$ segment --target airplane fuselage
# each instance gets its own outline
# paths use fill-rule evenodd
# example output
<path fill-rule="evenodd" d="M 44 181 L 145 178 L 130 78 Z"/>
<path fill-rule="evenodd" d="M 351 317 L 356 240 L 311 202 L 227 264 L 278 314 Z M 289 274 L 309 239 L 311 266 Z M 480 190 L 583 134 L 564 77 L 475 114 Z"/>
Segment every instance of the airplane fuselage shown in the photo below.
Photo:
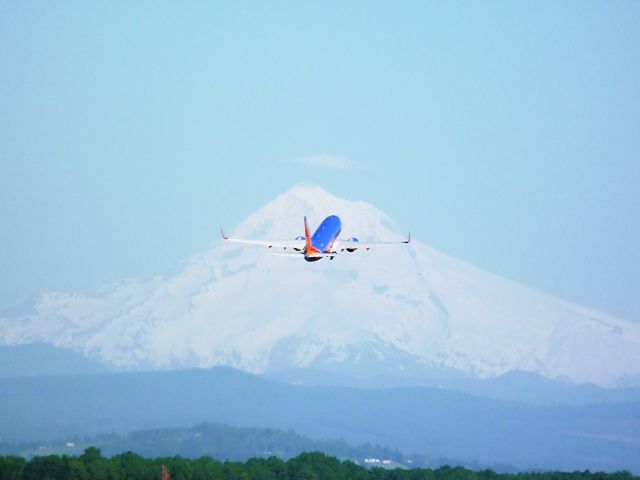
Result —
<path fill-rule="evenodd" d="M 331 250 L 336 239 L 340 233 L 342 225 L 339 217 L 335 215 L 332 215 L 325 218 L 310 239 L 310 243 L 305 247 L 304 254 L 305 260 L 309 262 L 320 260 L 324 256 L 316 254 L 323 254 L 332 253 Z"/>

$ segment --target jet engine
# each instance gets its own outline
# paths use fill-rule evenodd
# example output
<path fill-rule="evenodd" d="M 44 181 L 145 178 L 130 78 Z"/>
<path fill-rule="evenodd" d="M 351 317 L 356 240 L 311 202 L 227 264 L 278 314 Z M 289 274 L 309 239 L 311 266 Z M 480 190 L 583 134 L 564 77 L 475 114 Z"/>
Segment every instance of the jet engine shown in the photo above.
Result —
<path fill-rule="evenodd" d="M 359 239 L 355 237 L 353 237 L 346 240 L 350 243 L 355 243 L 359 242 Z M 346 250 L 351 253 L 356 251 L 357 249 L 357 247 L 346 247 Z"/>

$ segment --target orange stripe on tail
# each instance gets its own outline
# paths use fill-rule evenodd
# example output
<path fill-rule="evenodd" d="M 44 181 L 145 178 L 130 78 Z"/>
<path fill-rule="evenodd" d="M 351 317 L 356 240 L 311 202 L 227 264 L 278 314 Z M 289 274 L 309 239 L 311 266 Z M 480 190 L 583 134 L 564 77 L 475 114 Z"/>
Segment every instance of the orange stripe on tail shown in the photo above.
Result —
<path fill-rule="evenodd" d="M 304 218 L 304 228 L 306 245 L 305 252 L 308 256 L 308 254 L 316 253 L 320 253 L 320 251 L 313 246 L 311 240 L 308 227 L 306 215 Z"/>

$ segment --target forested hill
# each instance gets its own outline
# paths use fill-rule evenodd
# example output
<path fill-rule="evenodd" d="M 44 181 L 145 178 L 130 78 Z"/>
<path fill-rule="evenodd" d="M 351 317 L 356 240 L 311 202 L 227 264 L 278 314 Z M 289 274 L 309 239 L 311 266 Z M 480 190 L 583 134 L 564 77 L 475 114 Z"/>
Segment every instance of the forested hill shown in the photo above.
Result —
<path fill-rule="evenodd" d="M 91 447 L 78 457 L 53 455 L 34 458 L 28 461 L 21 457 L 0 457 L 0 478 L 4 480 L 65 480 L 69 478 L 80 480 L 116 480 L 132 478 L 139 480 L 155 480 L 159 478 L 178 480 L 401 480 L 600 480 L 636 480 L 640 478 L 626 471 L 609 473 L 583 471 L 570 473 L 553 472 L 508 474 L 499 474 L 491 470 L 474 471 L 459 467 L 453 468 L 446 466 L 436 469 L 399 469 L 387 470 L 379 468 L 366 469 L 350 461 L 344 461 L 319 453 L 304 453 L 286 462 L 275 457 L 264 459 L 251 459 L 244 463 L 221 462 L 206 456 L 193 460 L 178 457 L 148 459 L 132 453 L 126 453 L 109 458 L 103 457 L 99 449 Z"/>
<path fill-rule="evenodd" d="M 15 455 L 27 458 L 52 454 L 67 455 L 77 455 L 90 446 L 98 447 L 107 457 L 127 452 L 132 452 L 149 457 L 173 456 L 177 455 L 187 458 L 195 458 L 206 455 L 221 461 L 245 461 L 251 458 L 276 456 L 282 459 L 287 460 L 306 451 L 318 451 L 341 458 L 361 462 L 366 458 L 375 458 L 392 465 L 417 463 L 418 457 L 414 456 L 407 458 L 399 451 L 372 444 L 352 445 L 343 440 L 317 440 L 302 436 L 290 430 L 239 427 L 215 423 L 206 423 L 194 427 L 139 430 L 124 435 L 114 434 L 104 434 L 93 437 L 73 437 L 49 441 L 0 443 L 0 455 Z M 425 465 L 426 458 L 420 457 L 420 465 Z"/>

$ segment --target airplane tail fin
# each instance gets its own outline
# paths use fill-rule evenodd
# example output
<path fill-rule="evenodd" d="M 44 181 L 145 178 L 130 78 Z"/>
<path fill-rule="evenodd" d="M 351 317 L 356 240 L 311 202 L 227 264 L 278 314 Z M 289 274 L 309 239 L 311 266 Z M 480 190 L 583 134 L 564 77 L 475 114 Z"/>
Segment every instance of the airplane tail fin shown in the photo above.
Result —
<path fill-rule="evenodd" d="M 313 246 L 309 232 L 306 215 L 304 218 L 304 222 L 305 244 L 306 242 L 305 252 L 306 254 L 313 253 L 319 253 L 319 250 L 314 247 Z"/>

